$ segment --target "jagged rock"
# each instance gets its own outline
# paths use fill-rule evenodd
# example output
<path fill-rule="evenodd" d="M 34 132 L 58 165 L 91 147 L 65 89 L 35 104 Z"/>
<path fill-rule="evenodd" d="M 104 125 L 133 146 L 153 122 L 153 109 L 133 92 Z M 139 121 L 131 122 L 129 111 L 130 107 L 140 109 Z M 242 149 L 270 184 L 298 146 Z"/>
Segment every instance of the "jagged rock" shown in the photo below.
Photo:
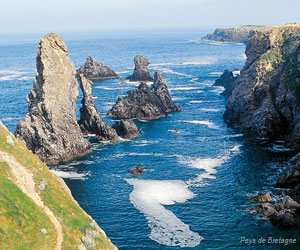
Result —
<path fill-rule="evenodd" d="M 260 214 L 260 216 L 264 218 L 268 218 L 274 214 L 278 212 L 277 211 L 273 205 L 269 203 L 262 203 L 261 205 L 251 208 L 251 211 L 256 213 Z"/>
<path fill-rule="evenodd" d="M 298 154 L 289 160 L 286 167 L 277 180 L 276 185 L 276 187 L 283 188 L 293 188 L 300 184 L 300 153 Z"/>
<path fill-rule="evenodd" d="M 272 214 L 270 217 L 270 222 L 275 226 L 282 229 L 287 229 L 295 227 L 297 225 L 297 221 L 295 215 L 296 214 L 292 211 L 287 209 L 284 209 L 277 213 Z"/>
<path fill-rule="evenodd" d="M 264 203 L 272 201 L 272 199 L 271 195 L 267 192 L 265 194 L 254 196 L 250 198 L 250 200 L 261 203 Z"/>
<path fill-rule="evenodd" d="M 140 84 L 137 90 L 133 91 L 132 90 L 128 91 L 128 96 L 124 98 L 119 97 L 117 102 L 107 114 L 108 117 L 114 117 L 124 119 L 130 119 L 134 118 L 145 119 L 149 120 L 167 116 L 168 112 L 177 111 L 182 111 L 181 107 L 174 104 L 169 94 L 166 81 L 160 72 L 156 72 L 154 82 L 150 88 L 144 83 Z"/>
<path fill-rule="evenodd" d="M 18 138 L 22 139 L 30 150 L 42 159 L 45 163 L 54 164 L 67 161 L 84 155 L 91 152 L 91 148 L 89 142 L 84 137 L 77 122 L 75 109 L 78 95 L 78 83 L 75 76 L 76 74 L 75 68 L 69 57 L 67 48 L 61 36 L 54 34 L 47 34 L 39 43 L 36 60 L 37 68 L 37 72 L 33 87 L 27 97 L 27 101 L 29 106 L 29 111 L 18 125 L 15 133 Z"/>
<path fill-rule="evenodd" d="M 116 122 L 112 127 L 114 128 L 119 136 L 126 139 L 133 139 L 139 136 L 139 131 L 136 125 L 133 120 L 123 120 Z"/>
<path fill-rule="evenodd" d="M 126 77 L 131 81 L 153 81 L 153 79 L 150 74 L 148 67 L 150 63 L 148 59 L 140 55 L 137 55 L 134 59 L 135 68 L 132 76 Z"/>
<path fill-rule="evenodd" d="M 82 106 L 80 109 L 80 117 L 79 124 L 82 130 L 85 134 L 89 133 L 91 134 L 95 134 L 95 138 L 100 141 L 105 141 L 118 142 L 118 136 L 115 130 L 112 128 L 105 122 L 101 119 L 100 114 L 95 105 L 92 94 L 92 82 L 86 78 L 85 78 L 83 74 L 79 74 L 80 87 L 81 87 L 83 93 Z"/>
<path fill-rule="evenodd" d="M 141 164 L 139 164 L 132 169 L 127 172 L 131 173 L 133 175 L 140 176 L 138 175 L 143 175 L 145 174 L 145 170 L 143 169 Z"/>
<path fill-rule="evenodd" d="M 227 97 L 230 96 L 232 91 L 234 82 L 237 78 L 237 75 L 236 77 L 234 76 L 232 71 L 224 70 L 223 74 L 216 80 L 214 86 L 223 86 L 225 89 L 222 95 L 227 96 Z"/>
<path fill-rule="evenodd" d="M 250 38 L 254 31 L 256 31 L 262 28 L 262 26 L 249 25 L 247 26 L 243 26 L 236 28 L 228 28 L 224 29 L 220 28 L 216 29 L 213 34 L 209 34 L 202 38 L 202 39 L 207 40 L 212 40 L 222 42 L 233 42 L 244 43 L 246 44 L 249 38 Z"/>
<path fill-rule="evenodd" d="M 288 193 L 291 198 L 295 201 L 300 204 L 300 184 L 298 185 L 294 188 L 288 191 L 290 192 Z"/>
<path fill-rule="evenodd" d="M 86 78 L 91 79 L 109 79 L 116 78 L 120 77 L 116 74 L 117 73 L 106 66 L 103 65 L 99 62 L 90 56 L 89 55 L 85 63 L 77 70 L 77 74 L 83 74 Z"/>
<path fill-rule="evenodd" d="M 224 119 L 230 124 L 238 126 L 242 132 L 250 136 L 275 139 L 278 138 L 285 138 L 289 147 L 300 148 L 300 118 L 299 114 L 300 110 L 299 99 L 300 101 L 300 85 L 296 82 L 300 74 L 298 67 L 299 63 L 297 59 L 300 52 L 300 24 L 288 24 L 283 26 L 266 28 L 255 32 L 253 36 L 248 41 L 246 50 L 247 60 L 241 72 L 241 75 L 235 80 L 232 94 L 229 96 L 224 115 Z"/>
<path fill-rule="evenodd" d="M 274 207 L 275 207 L 277 211 L 281 211 L 282 210 L 287 209 L 291 210 L 295 212 L 300 209 L 300 204 L 299 204 L 295 201 L 289 197 L 285 198 L 283 198 L 276 202 L 275 201 Z"/>

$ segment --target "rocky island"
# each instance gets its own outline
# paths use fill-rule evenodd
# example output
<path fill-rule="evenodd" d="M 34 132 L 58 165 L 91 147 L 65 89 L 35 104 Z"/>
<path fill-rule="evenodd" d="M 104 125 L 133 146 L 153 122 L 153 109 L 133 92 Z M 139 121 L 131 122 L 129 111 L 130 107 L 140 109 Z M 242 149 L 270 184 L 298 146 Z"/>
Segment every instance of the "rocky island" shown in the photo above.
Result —
<path fill-rule="evenodd" d="M 90 56 L 89 55 L 85 63 L 77 70 L 77 75 L 82 74 L 87 78 L 92 80 L 101 79 L 109 79 L 116 78 L 120 77 L 116 74 L 116 72 L 112 70 L 108 67 L 103 65 L 99 62 Z"/>
<path fill-rule="evenodd" d="M 169 112 L 176 111 L 182 111 L 182 108 L 179 106 L 174 104 L 169 94 L 166 81 L 161 72 L 156 72 L 154 82 L 150 88 L 148 86 L 146 83 L 141 83 L 136 91 L 132 90 L 128 91 L 128 96 L 124 98 L 119 97 L 116 104 L 108 111 L 107 116 L 112 117 L 124 119 L 131 119 L 136 118 L 149 120 L 156 119 L 167 116 Z"/>
<path fill-rule="evenodd" d="M 134 59 L 135 68 L 134 69 L 133 75 L 132 75 L 126 78 L 130 80 L 131 81 L 152 81 L 154 80 L 151 76 L 148 67 L 150 63 L 148 59 L 140 55 L 137 55 Z"/>
<path fill-rule="evenodd" d="M 213 34 L 209 34 L 202 38 L 202 39 L 207 40 L 211 40 L 221 42 L 228 42 L 247 43 L 248 39 L 252 36 L 253 32 L 259 30 L 263 28 L 263 26 L 247 25 L 235 28 L 217 28 L 214 32 Z"/>
<path fill-rule="evenodd" d="M 38 156 L 44 162 L 50 164 L 55 164 L 68 161 L 74 158 L 79 157 L 91 152 L 91 148 L 89 142 L 84 138 L 77 121 L 75 109 L 76 109 L 76 101 L 79 94 L 75 68 L 69 57 L 67 48 L 61 36 L 52 33 L 46 35 L 39 43 L 36 60 L 37 72 L 33 87 L 27 97 L 29 109 L 23 120 L 18 125 L 15 135 L 26 143 L 28 149 Z"/>
<path fill-rule="evenodd" d="M 234 76 L 232 71 L 226 70 L 224 70 L 223 74 L 216 80 L 214 86 L 221 86 L 225 88 L 224 92 L 220 94 L 226 96 L 230 96 L 232 91 L 234 82 L 237 78 L 239 76 Z"/>

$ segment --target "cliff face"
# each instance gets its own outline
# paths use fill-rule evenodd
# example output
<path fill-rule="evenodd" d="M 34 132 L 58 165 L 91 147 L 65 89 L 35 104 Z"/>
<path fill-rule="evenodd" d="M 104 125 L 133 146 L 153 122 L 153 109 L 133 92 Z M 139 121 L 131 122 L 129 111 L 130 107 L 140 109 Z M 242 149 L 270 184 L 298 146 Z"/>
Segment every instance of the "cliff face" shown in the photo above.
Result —
<path fill-rule="evenodd" d="M 11 249 L 34 250 L 43 249 L 47 250 L 74 249 L 109 249 L 113 250 L 117 249 L 106 236 L 104 232 L 91 217 L 84 212 L 73 198 L 70 191 L 62 179 L 49 171 L 48 167 L 26 148 L 26 145 L 20 140 L 14 137 L 0 122 L 0 195 L 1 199 L 0 206 L 1 215 L 0 232 L 0 249 Z"/>
<path fill-rule="evenodd" d="M 36 60 L 37 68 L 37 72 L 33 87 L 27 97 L 27 101 L 29 106 L 29 111 L 18 125 L 16 132 L 16 136 L 25 141 L 28 148 L 45 162 L 51 164 L 61 163 L 83 155 L 91 151 L 89 143 L 83 136 L 78 125 L 75 111 L 76 107 L 76 101 L 79 94 L 75 68 L 69 57 L 67 48 L 63 40 L 59 35 L 53 34 L 47 34 L 39 43 Z"/>
<path fill-rule="evenodd" d="M 224 117 L 228 122 L 239 126 L 242 131 L 251 136 L 273 138 L 283 137 L 290 146 L 300 148 L 300 142 L 300 71 L 300 24 L 288 24 L 283 26 L 266 28 L 255 32 L 247 44 L 246 52 L 247 60 L 241 74 L 235 81 L 232 93 L 228 100 Z"/>
<path fill-rule="evenodd" d="M 216 29 L 213 34 L 209 34 L 202 38 L 202 39 L 207 40 L 211 40 L 223 42 L 233 42 L 244 43 L 246 44 L 249 38 L 253 33 L 253 32 L 258 30 L 262 28 L 263 27 L 257 26 L 253 26 L 249 25 L 251 26 L 244 26 L 236 28 L 224 28 L 226 29 L 220 28 Z"/>

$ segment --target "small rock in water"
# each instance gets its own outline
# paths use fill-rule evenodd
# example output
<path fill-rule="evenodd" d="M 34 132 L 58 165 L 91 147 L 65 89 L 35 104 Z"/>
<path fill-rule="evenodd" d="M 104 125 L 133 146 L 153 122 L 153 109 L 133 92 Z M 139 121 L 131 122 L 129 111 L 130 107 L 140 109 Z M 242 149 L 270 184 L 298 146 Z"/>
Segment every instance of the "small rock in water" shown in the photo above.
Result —
<path fill-rule="evenodd" d="M 272 199 L 271 195 L 267 192 L 264 194 L 263 194 L 251 197 L 250 200 L 261 203 L 269 202 L 273 200 Z"/>
<path fill-rule="evenodd" d="M 145 174 L 145 170 L 143 169 L 141 164 L 139 164 L 132 169 L 128 171 L 130 173 L 134 175 L 143 175 Z"/>
<path fill-rule="evenodd" d="M 44 235 L 44 237 L 47 233 L 47 230 L 44 228 L 42 229 L 41 230 L 42 235 Z"/>

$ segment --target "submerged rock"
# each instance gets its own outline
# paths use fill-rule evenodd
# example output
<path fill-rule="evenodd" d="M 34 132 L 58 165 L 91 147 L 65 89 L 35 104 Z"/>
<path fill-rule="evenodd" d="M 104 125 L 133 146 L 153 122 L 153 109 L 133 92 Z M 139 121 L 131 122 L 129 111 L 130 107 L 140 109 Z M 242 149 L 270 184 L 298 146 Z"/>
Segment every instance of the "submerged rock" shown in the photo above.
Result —
<path fill-rule="evenodd" d="M 86 78 L 91 79 L 107 79 L 116 78 L 120 77 L 116 74 L 117 73 L 106 66 L 103 65 L 99 62 L 90 56 L 89 55 L 85 63 L 78 69 L 77 73 L 79 74 L 83 74 Z"/>
<path fill-rule="evenodd" d="M 112 127 L 114 128 L 119 136 L 125 139 L 133 139 L 139 136 L 139 131 L 136 125 L 133 120 L 123 120 L 116 122 Z"/>
<path fill-rule="evenodd" d="M 141 164 L 139 164 L 132 169 L 127 172 L 131 173 L 133 175 L 139 176 L 137 175 L 143 175 L 145 174 L 145 170 L 143 169 Z"/>
<path fill-rule="evenodd" d="M 137 55 L 134 59 L 135 68 L 132 76 L 126 77 L 131 81 L 153 81 L 153 79 L 150 74 L 148 67 L 150 63 L 148 59 L 140 55 Z"/>
<path fill-rule="evenodd" d="M 233 89 L 233 86 L 234 82 L 237 78 L 237 75 L 236 77 L 234 76 L 232 71 L 224 70 L 223 74 L 216 80 L 214 86 L 221 86 L 225 88 L 224 92 L 221 94 L 225 96 L 230 96 Z"/>
<path fill-rule="evenodd" d="M 168 112 L 177 111 L 182 111 L 182 108 L 179 106 L 174 104 L 169 94 L 166 81 L 163 76 L 160 72 L 156 72 L 154 82 L 150 88 L 144 83 L 140 84 L 137 90 L 133 91 L 132 90 L 128 91 L 128 96 L 124 98 L 119 97 L 117 102 L 107 114 L 108 117 L 114 117 L 124 119 L 130 119 L 134 118 L 145 119 L 149 120 L 167 116 Z"/>
<path fill-rule="evenodd" d="M 36 60 L 37 68 L 37 72 L 33 87 L 27 97 L 27 101 L 29 106 L 29 110 L 22 121 L 18 125 L 15 133 L 18 138 L 22 139 L 30 150 L 46 163 L 55 164 L 68 161 L 91 152 L 91 148 L 89 142 L 84 138 L 77 121 L 75 109 L 76 109 L 76 101 L 79 94 L 75 68 L 69 57 L 67 48 L 61 36 L 54 34 L 47 34 L 39 43 Z"/>
<path fill-rule="evenodd" d="M 100 141 L 105 141 L 118 142 L 118 136 L 115 130 L 112 128 L 105 122 L 101 119 L 100 114 L 95 105 L 92 94 L 92 82 L 86 78 L 85 78 L 83 74 L 79 75 L 80 86 L 83 93 L 82 106 L 80 109 L 80 117 L 79 124 L 82 130 L 85 134 L 89 133 L 91 134 L 95 134 L 95 138 Z"/>

